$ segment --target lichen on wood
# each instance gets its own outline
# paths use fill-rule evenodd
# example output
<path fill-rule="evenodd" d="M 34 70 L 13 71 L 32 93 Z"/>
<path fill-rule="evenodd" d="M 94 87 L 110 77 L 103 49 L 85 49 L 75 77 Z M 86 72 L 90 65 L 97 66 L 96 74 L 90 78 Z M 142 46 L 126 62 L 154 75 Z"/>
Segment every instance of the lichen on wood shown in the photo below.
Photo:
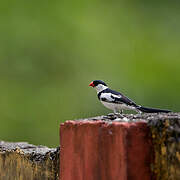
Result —
<path fill-rule="evenodd" d="M 157 180 L 179 180 L 180 178 L 180 113 L 170 113 L 168 114 L 157 115 L 155 116 L 150 118 L 148 124 L 149 125 L 151 130 L 152 138 L 154 153 L 154 161 L 152 169 L 155 175 L 156 179 Z"/>
<path fill-rule="evenodd" d="M 37 146 L 24 142 L 12 143 L 8 142 L 0 141 L 0 179 L 3 180 L 57 180 L 59 176 L 59 148 L 49 148 L 45 146 Z"/>

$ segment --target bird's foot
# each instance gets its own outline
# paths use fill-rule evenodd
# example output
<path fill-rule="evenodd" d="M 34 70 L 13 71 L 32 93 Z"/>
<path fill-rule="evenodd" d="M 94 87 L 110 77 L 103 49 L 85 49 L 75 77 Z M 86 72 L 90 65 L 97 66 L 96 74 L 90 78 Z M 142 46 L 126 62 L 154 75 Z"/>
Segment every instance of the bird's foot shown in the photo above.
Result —
<path fill-rule="evenodd" d="M 124 116 L 120 113 L 116 113 L 118 112 L 114 113 L 109 113 L 107 116 L 120 118 L 124 118 Z"/>
<path fill-rule="evenodd" d="M 121 113 L 116 113 L 116 116 L 119 118 L 124 118 L 125 116 Z"/>

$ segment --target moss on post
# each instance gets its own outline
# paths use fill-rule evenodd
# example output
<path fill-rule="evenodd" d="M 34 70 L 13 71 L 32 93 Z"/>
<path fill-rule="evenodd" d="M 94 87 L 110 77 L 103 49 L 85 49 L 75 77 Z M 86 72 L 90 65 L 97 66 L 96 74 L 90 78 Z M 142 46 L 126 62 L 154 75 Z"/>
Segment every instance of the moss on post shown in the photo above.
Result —
<path fill-rule="evenodd" d="M 168 114 L 158 115 L 152 118 L 150 118 L 149 123 L 148 123 L 150 127 L 152 135 L 152 139 L 154 151 L 154 164 L 152 169 L 154 173 L 157 180 L 179 180 L 180 176 L 180 114 L 178 113 L 170 113 L 172 114 Z"/>

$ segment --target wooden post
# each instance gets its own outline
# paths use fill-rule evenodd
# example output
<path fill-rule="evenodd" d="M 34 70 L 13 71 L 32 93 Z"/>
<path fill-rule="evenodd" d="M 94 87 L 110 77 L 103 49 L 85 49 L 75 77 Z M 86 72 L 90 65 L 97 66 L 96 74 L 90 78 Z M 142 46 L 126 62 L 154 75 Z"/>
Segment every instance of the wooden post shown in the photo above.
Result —
<path fill-rule="evenodd" d="M 102 116 L 98 117 L 73 121 L 67 121 L 60 126 L 60 134 L 61 150 L 60 154 L 61 158 L 60 176 L 60 180 L 138 180 L 149 180 L 153 179 L 164 180 L 169 180 L 169 176 L 173 180 L 177 180 L 180 176 L 180 147 L 178 142 L 177 144 L 177 138 L 179 141 L 180 123 L 180 114 L 176 113 L 171 113 L 167 114 L 154 114 L 132 115 L 127 115 L 123 118 L 115 116 Z"/>
<path fill-rule="evenodd" d="M 12 143 L 8 142 L 0 141 L 0 180 L 56 180 L 60 178 L 58 178 L 59 172 L 59 148 L 50 148 L 43 146 L 35 146 L 31 144 L 24 142 Z"/>

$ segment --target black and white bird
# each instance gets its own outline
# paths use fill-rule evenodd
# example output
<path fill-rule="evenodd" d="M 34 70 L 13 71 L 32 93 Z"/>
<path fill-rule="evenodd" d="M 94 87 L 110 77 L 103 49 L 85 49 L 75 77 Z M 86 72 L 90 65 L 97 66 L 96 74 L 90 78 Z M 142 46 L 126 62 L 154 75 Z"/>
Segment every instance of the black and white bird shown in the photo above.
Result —
<path fill-rule="evenodd" d="M 109 89 L 108 87 L 103 81 L 99 80 L 94 80 L 88 85 L 93 87 L 96 89 L 98 98 L 103 105 L 109 109 L 113 110 L 115 114 L 119 112 L 122 113 L 124 109 L 125 110 L 133 110 L 139 113 L 145 112 L 146 113 L 158 113 L 162 112 L 165 113 L 172 112 L 169 110 L 165 110 L 153 108 L 149 108 L 138 105 L 127 97 L 122 94 L 122 93 Z"/>

